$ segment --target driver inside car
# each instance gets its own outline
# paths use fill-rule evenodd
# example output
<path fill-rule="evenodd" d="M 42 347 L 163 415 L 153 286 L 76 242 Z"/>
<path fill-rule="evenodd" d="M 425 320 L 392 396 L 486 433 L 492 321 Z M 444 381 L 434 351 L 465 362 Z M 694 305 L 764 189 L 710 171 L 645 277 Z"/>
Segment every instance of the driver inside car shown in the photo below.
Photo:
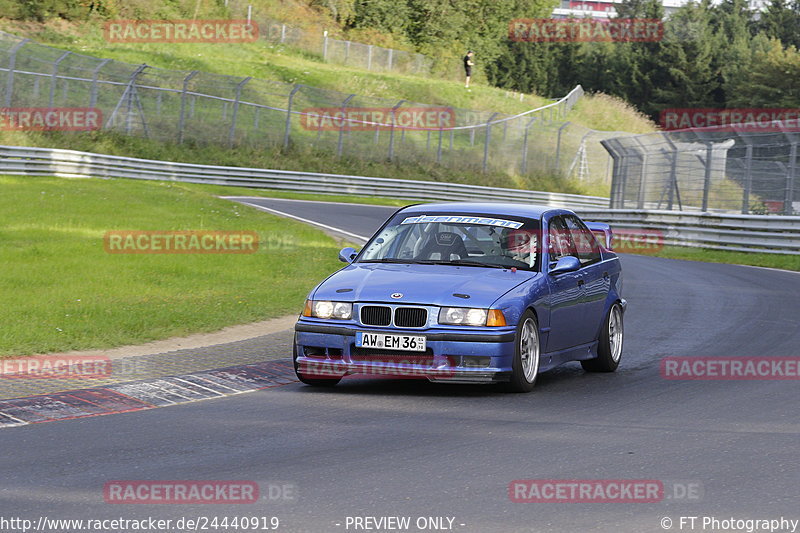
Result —
<path fill-rule="evenodd" d="M 511 230 L 504 230 L 500 238 L 501 249 L 504 256 L 525 263 L 529 268 L 534 266 L 536 259 L 537 238 L 534 231 L 521 229 L 515 229 Z"/>

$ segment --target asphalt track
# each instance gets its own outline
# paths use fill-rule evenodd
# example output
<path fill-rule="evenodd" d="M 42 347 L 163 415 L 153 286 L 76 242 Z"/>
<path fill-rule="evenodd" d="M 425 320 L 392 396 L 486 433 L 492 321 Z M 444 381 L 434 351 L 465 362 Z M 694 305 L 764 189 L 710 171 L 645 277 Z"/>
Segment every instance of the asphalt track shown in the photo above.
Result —
<path fill-rule="evenodd" d="M 440 385 L 407 380 L 346 380 L 332 390 L 317 390 L 297 383 L 237 396 L 139 412 L 11 428 L 0 431 L 1 460 L 0 517 L 97 519 L 102 518 L 278 516 L 282 532 L 390 531 L 346 528 L 346 516 L 410 516 L 414 532 L 417 517 L 454 517 L 453 532 L 567 531 L 663 532 L 662 519 L 670 517 L 673 531 L 692 531 L 679 517 L 698 516 L 694 531 L 703 531 L 701 519 L 800 519 L 800 408 L 800 381 L 672 381 L 661 378 L 658 364 L 663 356 L 799 356 L 800 274 L 732 265 L 698 263 L 624 255 L 625 295 L 629 302 L 623 360 L 616 374 L 586 374 L 574 363 L 541 375 L 533 394 L 503 394 L 489 387 Z M 265 494 L 270 486 L 293 486 L 291 497 L 244 505 L 114 505 L 103 502 L 103 484 L 112 480 L 182 480 L 186 479 L 254 480 Z M 508 483 L 518 479 L 651 479 L 663 481 L 669 493 L 659 503 L 513 503 L 508 496 Z M 390 214 L 393 208 L 253 198 L 249 202 L 366 236 Z M 678 493 L 687 486 L 697 491 L 690 500 Z"/>

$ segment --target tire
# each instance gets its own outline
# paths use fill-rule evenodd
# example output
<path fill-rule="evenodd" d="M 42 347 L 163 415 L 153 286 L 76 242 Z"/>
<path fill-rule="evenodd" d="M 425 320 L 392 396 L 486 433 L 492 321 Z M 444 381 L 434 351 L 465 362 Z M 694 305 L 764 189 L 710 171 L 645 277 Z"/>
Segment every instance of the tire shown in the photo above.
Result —
<path fill-rule="evenodd" d="M 614 303 L 609 311 L 600 334 L 598 346 L 598 357 L 590 360 L 581 361 L 582 368 L 588 372 L 612 372 L 616 370 L 621 360 L 624 334 L 623 319 L 623 314 L 621 306 L 617 303 Z"/>
<path fill-rule="evenodd" d="M 299 371 L 297 359 L 298 353 L 298 347 L 295 341 L 293 348 L 293 364 L 296 375 L 299 381 L 307 385 L 322 387 L 331 387 L 337 385 L 342 378 L 310 378 L 306 377 Z"/>
<path fill-rule="evenodd" d="M 538 374 L 541 351 L 541 345 L 539 333 L 538 322 L 535 315 L 531 310 L 527 310 L 520 318 L 515 337 L 515 353 L 512 365 L 512 372 L 510 380 L 506 385 L 506 389 L 511 392 L 530 392 L 533 388 Z"/>

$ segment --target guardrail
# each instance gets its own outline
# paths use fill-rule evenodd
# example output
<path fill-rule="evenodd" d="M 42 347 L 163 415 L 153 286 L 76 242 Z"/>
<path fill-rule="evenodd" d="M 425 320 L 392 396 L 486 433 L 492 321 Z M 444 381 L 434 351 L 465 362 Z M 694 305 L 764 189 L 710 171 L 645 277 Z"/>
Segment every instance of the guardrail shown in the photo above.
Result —
<path fill-rule="evenodd" d="M 250 168 L 201 165 L 122 157 L 68 150 L 26 147 L 0 146 L 0 173 L 11 174 L 68 177 L 104 177 L 177 181 L 328 194 L 343 194 L 361 196 L 381 196 L 414 200 L 470 200 L 533 203 L 555 206 L 590 207 L 601 208 L 608 204 L 608 198 L 557 193 L 413 180 L 394 179 L 302 172 Z"/>
<path fill-rule="evenodd" d="M 282 190 L 298 192 L 363 196 L 380 196 L 413 200 L 467 200 L 530 203 L 573 209 L 587 219 L 612 224 L 614 228 L 641 230 L 645 236 L 654 230 L 663 234 L 663 244 L 748 252 L 800 254 L 800 216 L 772 216 L 644 210 L 606 209 L 608 198 L 569 194 L 496 188 L 460 184 L 262 169 L 191 164 L 132 158 L 58 149 L 8 146 L 0 146 L 0 174 L 39 176 L 120 178 L 175 181 Z"/>
<path fill-rule="evenodd" d="M 788 254 L 800 254 L 800 216 L 778 216 L 680 212 L 663 210 L 586 209 L 576 208 L 576 212 L 588 220 L 609 223 L 613 228 L 640 230 L 645 237 L 656 231 L 660 233 L 659 241 L 666 245 L 697 247 L 731 251 Z"/>

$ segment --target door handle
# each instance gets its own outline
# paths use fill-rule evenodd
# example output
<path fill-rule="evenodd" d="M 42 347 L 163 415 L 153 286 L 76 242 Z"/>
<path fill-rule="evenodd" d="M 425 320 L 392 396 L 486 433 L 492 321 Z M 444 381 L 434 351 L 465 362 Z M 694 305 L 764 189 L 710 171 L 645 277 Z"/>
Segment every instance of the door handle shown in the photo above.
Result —
<path fill-rule="evenodd" d="M 585 284 L 585 280 L 583 279 L 579 279 L 577 282 L 577 286 L 580 287 L 584 285 Z"/>
<path fill-rule="evenodd" d="M 611 276 L 609 276 L 608 272 L 603 272 L 603 278 L 607 280 Z"/>

